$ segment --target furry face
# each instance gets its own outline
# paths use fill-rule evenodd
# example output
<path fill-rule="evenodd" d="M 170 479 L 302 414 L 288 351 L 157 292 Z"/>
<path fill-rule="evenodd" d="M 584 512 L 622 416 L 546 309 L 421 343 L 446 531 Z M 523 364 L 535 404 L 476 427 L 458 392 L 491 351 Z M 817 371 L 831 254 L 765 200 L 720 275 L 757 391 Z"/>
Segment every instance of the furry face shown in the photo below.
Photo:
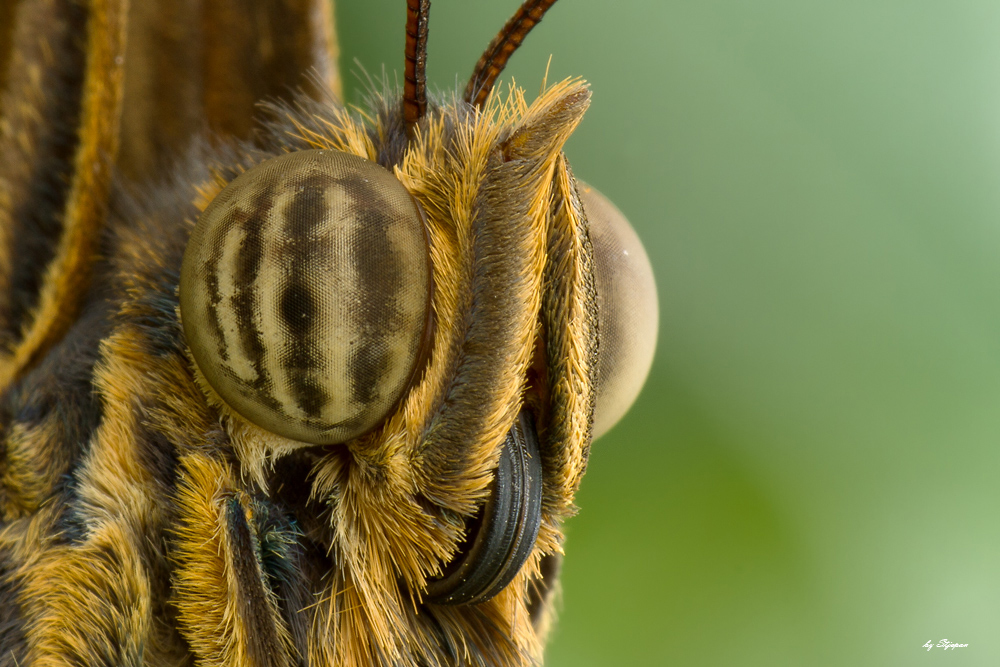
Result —
<path fill-rule="evenodd" d="M 421 86 L 428 3 L 411 1 L 406 90 L 372 89 L 366 109 L 348 112 L 332 92 L 328 3 L 286 3 L 205 3 L 205 24 L 233 29 L 232 44 L 204 48 L 201 61 L 155 49 L 156 40 L 195 40 L 197 31 L 160 2 L 129 9 L 120 1 L 21 0 L 0 40 L 4 57 L 0 181 L 2 321 L 7 350 L 0 360 L 4 428 L 0 471 L 0 665 L 523 665 L 541 662 L 564 534 L 602 403 L 629 404 L 645 374 L 655 338 L 655 293 L 645 254 L 621 252 L 623 233 L 591 234 L 589 189 L 578 186 L 561 151 L 589 104 L 589 89 L 576 79 L 552 85 L 529 105 L 519 89 L 491 90 L 505 59 L 551 2 L 527 2 L 490 48 L 507 55 L 482 61 L 466 96 L 427 100 Z M 250 137 L 239 109 L 283 88 L 305 66 L 315 67 L 308 91 L 260 106 L 260 126 Z M 628 223 L 611 207 L 600 211 L 602 229 Z M 174 96 L 159 91 L 150 80 L 179 82 Z M 219 102 L 213 82 L 232 95 L 233 106 Z M 651 300 L 643 322 L 630 314 Z"/>

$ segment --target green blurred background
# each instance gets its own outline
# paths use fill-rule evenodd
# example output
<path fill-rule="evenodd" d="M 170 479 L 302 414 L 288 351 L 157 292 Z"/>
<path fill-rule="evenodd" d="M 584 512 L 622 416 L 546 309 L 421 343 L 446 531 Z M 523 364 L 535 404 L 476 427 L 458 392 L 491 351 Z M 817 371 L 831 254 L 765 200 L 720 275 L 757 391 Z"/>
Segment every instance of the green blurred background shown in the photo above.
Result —
<path fill-rule="evenodd" d="M 659 348 L 648 384 L 631 413 L 595 446 L 568 535 L 563 612 L 547 654 L 549 667 L 696 665 L 1000 665 L 1000 445 L 1000 4 L 996 0 L 894 1 L 713 0 L 618 2 L 562 0 L 527 40 L 507 72 L 534 94 L 552 53 L 552 79 L 581 74 L 592 83 L 593 105 L 566 150 L 577 175 L 600 188 L 626 213 L 645 242 L 657 276 L 661 313 Z M 429 85 L 443 91 L 464 83 L 482 49 L 516 7 L 516 0 L 435 0 L 430 20 Z M 401 70 L 404 1 L 340 0 L 337 8 L 344 69 Z M 953 652 L 920 647 L 944 638 L 970 646 Z M 348 100 L 358 101 L 357 78 L 347 74 Z"/>

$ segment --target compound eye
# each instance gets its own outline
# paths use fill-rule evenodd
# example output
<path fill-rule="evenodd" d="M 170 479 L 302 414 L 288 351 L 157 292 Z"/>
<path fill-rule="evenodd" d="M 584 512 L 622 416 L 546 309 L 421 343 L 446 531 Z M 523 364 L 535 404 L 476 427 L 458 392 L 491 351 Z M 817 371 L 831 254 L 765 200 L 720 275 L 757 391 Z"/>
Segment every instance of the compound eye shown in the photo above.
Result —
<path fill-rule="evenodd" d="M 625 217 L 611 202 L 595 189 L 578 181 L 578 190 L 589 225 L 598 305 L 598 334 L 599 338 L 596 400 L 593 433 L 595 439 L 609 430 L 628 410 L 640 392 L 652 363 L 657 338 L 658 322 L 658 305 L 656 287 L 649 259 L 640 240 Z"/>
<path fill-rule="evenodd" d="M 193 357 L 205 378 L 227 405 L 251 422 L 281 436 L 313 444 L 341 443 L 371 430 L 382 422 L 410 385 L 428 322 L 430 266 L 423 219 L 414 198 L 389 171 L 366 159 L 334 150 L 309 150 L 278 156 L 255 166 L 229 183 L 204 210 L 185 249 L 180 285 L 180 306 L 184 332 Z"/>

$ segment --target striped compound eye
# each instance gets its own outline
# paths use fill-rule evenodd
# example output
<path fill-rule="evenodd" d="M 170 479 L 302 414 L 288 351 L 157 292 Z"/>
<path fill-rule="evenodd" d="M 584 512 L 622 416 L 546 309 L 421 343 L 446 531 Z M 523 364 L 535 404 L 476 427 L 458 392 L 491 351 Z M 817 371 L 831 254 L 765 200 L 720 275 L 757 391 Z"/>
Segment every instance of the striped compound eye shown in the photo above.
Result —
<path fill-rule="evenodd" d="M 599 337 L 596 394 L 593 434 L 595 439 L 609 430 L 628 410 L 639 394 L 651 366 L 657 338 L 658 320 L 658 305 L 656 287 L 649 259 L 640 240 L 622 213 L 596 189 L 578 181 L 579 194 L 588 222 L 593 249 L 593 262 L 598 305 L 598 333 Z"/>
<path fill-rule="evenodd" d="M 241 174 L 224 188 L 203 212 L 186 247 L 180 283 L 180 306 L 184 333 L 195 361 L 208 383 L 231 408 L 251 422 L 281 436 L 313 444 L 340 443 L 363 434 L 380 424 L 405 392 L 414 373 L 428 321 L 430 266 L 423 220 L 415 200 L 389 171 L 366 159 L 333 150 L 308 150 L 275 157 Z"/>

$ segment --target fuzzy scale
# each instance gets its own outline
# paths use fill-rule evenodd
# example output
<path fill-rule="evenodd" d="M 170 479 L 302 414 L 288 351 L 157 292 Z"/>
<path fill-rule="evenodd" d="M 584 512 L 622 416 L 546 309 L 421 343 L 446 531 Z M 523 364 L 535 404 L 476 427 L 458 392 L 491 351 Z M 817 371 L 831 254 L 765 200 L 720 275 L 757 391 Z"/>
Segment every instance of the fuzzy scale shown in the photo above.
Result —
<path fill-rule="evenodd" d="M 2 398 L 6 424 L 0 472 L 0 665 L 168 665 L 519 666 L 540 662 L 562 539 L 562 525 L 586 462 L 592 406 L 593 324 L 588 308 L 593 297 L 586 223 L 560 148 L 586 109 L 589 94 L 578 82 L 555 85 L 529 107 L 515 89 L 504 103 L 495 96 L 481 115 L 461 104 L 432 106 L 409 150 L 402 150 L 400 114 L 392 96 L 372 100 L 369 123 L 333 104 L 303 98 L 294 106 L 274 106 L 259 148 L 245 145 L 195 151 L 172 179 L 150 190 L 116 192 L 97 277 L 78 325 Z M 396 409 L 377 430 L 342 445 L 311 447 L 266 431 L 245 420 L 214 392 L 190 357 L 178 317 L 177 291 L 182 254 L 199 211 L 233 178 L 274 155 L 312 148 L 344 150 L 389 167 L 425 211 L 432 273 L 434 329 L 425 365 Z M 537 411 L 544 472 L 542 529 L 522 573 L 496 598 L 468 608 L 421 603 L 422 587 L 457 555 L 469 520 L 485 497 L 501 445 L 522 404 Z"/>

